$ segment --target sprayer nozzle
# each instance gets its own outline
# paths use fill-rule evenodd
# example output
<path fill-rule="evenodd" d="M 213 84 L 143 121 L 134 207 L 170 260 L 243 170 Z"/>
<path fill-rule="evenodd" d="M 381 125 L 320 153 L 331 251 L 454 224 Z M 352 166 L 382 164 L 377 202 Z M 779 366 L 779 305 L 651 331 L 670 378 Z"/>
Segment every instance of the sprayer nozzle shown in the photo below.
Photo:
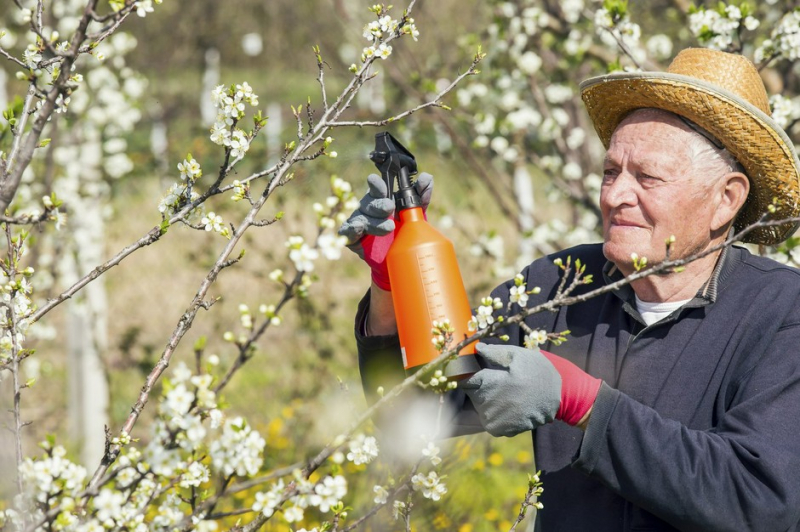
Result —
<path fill-rule="evenodd" d="M 376 165 L 380 165 L 384 163 L 389 155 L 387 152 L 379 151 L 372 151 L 369 155 L 370 160 L 372 160 Z"/>

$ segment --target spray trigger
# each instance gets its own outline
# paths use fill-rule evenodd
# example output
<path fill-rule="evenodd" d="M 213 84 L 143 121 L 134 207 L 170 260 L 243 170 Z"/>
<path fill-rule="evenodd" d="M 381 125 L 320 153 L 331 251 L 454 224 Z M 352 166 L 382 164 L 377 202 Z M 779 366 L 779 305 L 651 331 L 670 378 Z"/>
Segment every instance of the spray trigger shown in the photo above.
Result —
<path fill-rule="evenodd" d="M 418 207 L 422 205 L 421 199 L 412 185 L 411 177 L 417 173 L 417 163 L 412 153 L 387 132 L 380 132 L 375 135 L 375 149 L 369 156 L 380 172 L 387 186 L 387 190 L 394 195 L 397 211 L 414 207 Z M 398 189 L 395 193 L 394 186 L 397 181 Z"/>

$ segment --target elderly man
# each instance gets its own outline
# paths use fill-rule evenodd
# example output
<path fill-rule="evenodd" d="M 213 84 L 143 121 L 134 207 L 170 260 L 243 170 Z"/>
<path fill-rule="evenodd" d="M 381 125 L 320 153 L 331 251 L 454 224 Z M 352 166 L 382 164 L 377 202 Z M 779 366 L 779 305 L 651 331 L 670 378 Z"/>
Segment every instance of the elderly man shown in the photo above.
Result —
<path fill-rule="evenodd" d="M 532 306 L 553 297 L 562 275 L 553 259 L 580 258 L 596 281 L 579 289 L 581 294 L 634 273 L 633 252 L 655 265 L 669 253 L 671 260 L 709 252 L 678 270 L 647 276 L 608 293 L 551 313 L 534 314 L 525 320 L 530 330 L 571 331 L 568 342 L 527 350 L 524 330 L 515 326 L 502 331 L 510 340 L 477 345 L 482 369 L 461 383 L 452 398 L 460 410 L 454 422 L 462 432 L 483 428 L 495 436 L 509 436 L 534 429 L 534 445 L 545 488 L 536 528 L 542 531 L 800 531 L 800 438 L 796 434 L 800 411 L 800 280 L 799 271 L 751 254 L 742 247 L 720 247 L 731 232 L 754 224 L 770 211 L 774 220 L 796 217 L 800 208 L 799 166 L 792 143 L 768 115 L 767 94 L 754 66 L 742 56 L 693 48 L 679 53 L 666 73 L 616 73 L 582 83 L 582 97 L 606 150 L 600 199 L 604 244 L 579 246 L 534 262 L 522 272 L 527 286 L 543 289 L 528 303 Z M 342 228 L 373 269 L 373 285 L 357 314 L 356 333 L 365 392 L 370 395 L 378 385 L 391 385 L 402 373 L 391 298 L 376 240 L 391 238 L 391 206 L 370 196 Z M 798 226 L 792 221 L 758 227 L 745 235 L 745 241 L 772 245 L 788 237 Z M 508 302 L 513 281 L 499 286 L 492 295 Z M 419 186 L 430 188 L 427 176 Z"/>

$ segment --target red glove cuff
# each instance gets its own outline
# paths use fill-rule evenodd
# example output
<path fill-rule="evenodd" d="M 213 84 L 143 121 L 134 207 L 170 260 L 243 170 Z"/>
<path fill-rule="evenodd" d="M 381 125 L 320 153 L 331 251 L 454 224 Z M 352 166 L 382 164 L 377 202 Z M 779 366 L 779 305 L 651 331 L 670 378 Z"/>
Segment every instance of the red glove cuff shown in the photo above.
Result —
<path fill-rule="evenodd" d="M 385 260 L 388 250 L 394 239 L 394 232 L 387 235 L 378 237 L 370 235 L 365 236 L 362 240 L 361 244 L 363 249 L 365 262 L 370 266 L 372 275 L 373 282 L 380 288 L 386 291 L 390 291 L 391 287 L 387 265 Z"/>
<path fill-rule="evenodd" d="M 384 263 L 383 268 L 373 268 L 371 272 L 372 274 L 372 280 L 374 284 L 380 288 L 385 291 L 391 291 L 391 286 L 390 281 L 387 270 Z"/>
<path fill-rule="evenodd" d="M 386 260 L 386 255 L 394 239 L 394 232 L 387 235 L 378 237 L 370 235 L 365 236 L 361 242 L 364 254 L 364 259 L 371 269 L 373 282 L 380 288 L 386 291 L 391 291 L 391 287 Z M 427 221 L 426 206 L 423 206 L 423 217 Z"/>
<path fill-rule="evenodd" d="M 560 405 L 555 417 L 573 426 L 580 422 L 593 405 L 597 397 L 602 380 L 591 376 L 566 359 L 545 351 L 540 352 L 551 362 L 561 376 L 562 382 Z"/>

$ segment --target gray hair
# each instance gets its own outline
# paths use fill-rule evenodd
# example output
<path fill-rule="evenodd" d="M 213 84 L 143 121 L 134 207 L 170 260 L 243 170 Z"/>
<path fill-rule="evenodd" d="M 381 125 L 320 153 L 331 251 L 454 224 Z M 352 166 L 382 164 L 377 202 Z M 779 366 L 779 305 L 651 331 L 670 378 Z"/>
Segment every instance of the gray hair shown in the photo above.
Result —
<path fill-rule="evenodd" d="M 708 175 L 713 181 L 717 178 L 732 172 L 738 172 L 746 175 L 744 168 L 728 150 L 720 142 L 704 129 L 685 118 L 677 115 L 692 131 L 688 145 L 692 158 L 693 165 Z"/>
<path fill-rule="evenodd" d="M 643 108 L 632 111 L 628 116 L 636 113 L 659 114 L 668 115 L 678 119 L 686 125 L 690 134 L 688 145 L 692 159 L 692 163 L 699 173 L 706 176 L 707 180 L 701 181 L 707 185 L 711 185 L 723 176 L 732 172 L 738 172 L 747 175 L 743 167 L 721 142 L 707 131 L 683 116 L 665 110 L 654 108 Z"/>

